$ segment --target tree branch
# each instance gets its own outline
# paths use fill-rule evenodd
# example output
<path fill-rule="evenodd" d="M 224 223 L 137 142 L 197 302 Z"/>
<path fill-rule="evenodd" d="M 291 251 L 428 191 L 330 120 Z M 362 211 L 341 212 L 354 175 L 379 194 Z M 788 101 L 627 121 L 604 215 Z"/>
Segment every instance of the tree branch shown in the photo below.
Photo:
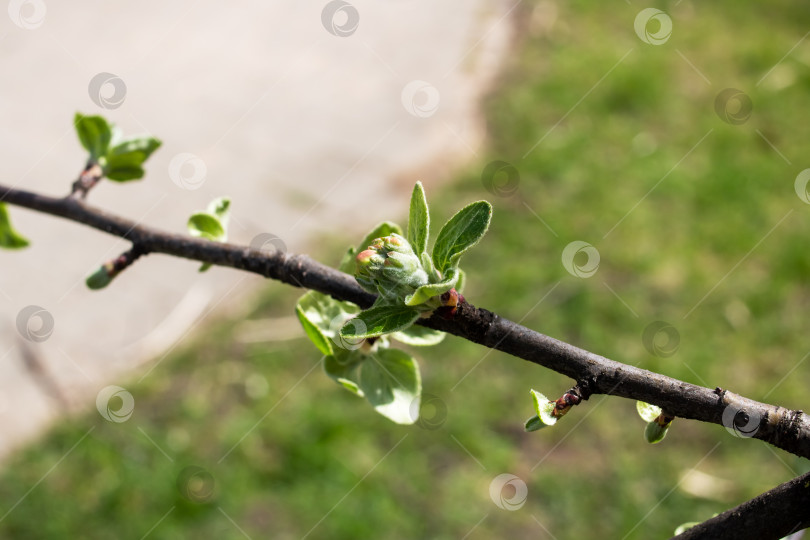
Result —
<path fill-rule="evenodd" d="M 805 413 L 751 400 L 720 388 L 710 389 L 614 361 L 529 329 L 485 309 L 462 302 L 453 320 L 447 320 L 435 314 L 428 319 L 419 319 L 418 324 L 452 334 L 482 345 L 505 352 L 571 377 L 585 398 L 593 394 L 606 394 L 647 402 L 661 407 L 668 415 L 722 425 L 741 436 L 757 438 L 801 457 L 810 458 L 810 421 Z M 55 198 L 0 185 L 0 201 L 68 219 L 129 240 L 141 254 L 160 253 L 248 271 L 295 286 L 314 290 L 368 308 L 374 303 L 375 296 L 363 290 L 351 276 L 317 262 L 306 255 L 296 255 L 275 250 L 270 252 L 161 231 L 92 207 L 73 197 Z"/>
<path fill-rule="evenodd" d="M 705 538 L 743 540 L 756 540 L 779 539 L 810 526 L 810 472 L 791 480 L 746 502 L 689 529 L 675 538 L 682 540 Z"/>

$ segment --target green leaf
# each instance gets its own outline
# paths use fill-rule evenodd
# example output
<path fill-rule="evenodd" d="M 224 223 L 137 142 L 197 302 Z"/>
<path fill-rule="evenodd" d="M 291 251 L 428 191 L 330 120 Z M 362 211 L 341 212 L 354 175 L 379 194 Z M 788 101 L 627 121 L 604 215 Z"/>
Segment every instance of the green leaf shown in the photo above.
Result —
<path fill-rule="evenodd" d="M 478 201 L 466 206 L 451 218 L 441 229 L 433 249 L 432 257 L 436 267 L 440 272 L 444 272 L 446 269 L 456 267 L 462 254 L 479 242 L 488 229 L 492 214 L 492 207 L 487 201 Z"/>
<path fill-rule="evenodd" d="M 662 426 L 655 421 L 650 421 L 645 428 L 645 438 L 649 444 L 655 444 L 661 442 L 665 437 L 671 423 Z"/>
<path fill-rule="evenodd" d="M 213 200 L 208 206 L 206 212 L 218 218 L 227 230 L 228 221 L 229 221 L 231 199 L 227 197 L 221 197 Z"/>
<path fill-rule="evenodd" d="M 110 125 L 104 117 L 100 116 L 85 116 L 80 113 L 76 113 L 74 117 L 74 124 L 80 143 L 90 154 L 90 158 L 93 162 L 97 162 L 99 157 L 104 156 L 107 152 L 112 136 L 112 130 Z"/>
<path fill-rule="evenodd" d="M 446 277 L 442 282 L 420 286 L 413 294 L 409 295 L 404 299 L 407 306 L 417 306 L 426 302 L 433 297 L 444 293 L 455 287 L 458 280 L 458 275 L 455 268 L 451 268 L 448 272 Z"/>
<path fill-rule="evenodd" d="M 128 181 L 141 179 L 145 174 L 144 169 L 138 166 L 116 166 L 113 168 L 105 168 L 105 176 L 109 179 L 115 181 Z"/>
<path fill-rule="evenodd" d="M 545 426 L 552 426 L 557 422 L 558 418 L 553 415 L 555 407 L 555 403 L 550 401 L 542 394 L 532 389 L 530 392 L 533 398 L 536 413 L 539 421 Z M 528 424 L 532 419 L 526 422 Z"/>
<path fill-rule="evenodd" d="M 412 193 L 409 216 L 407 238 L 411 245 L 415 253 L 420 255 L 427 250 L 427 246 L 429 233 L 429 213 L 425 193 L 421 182 L 417 182 Z"/>
<path fill-rule="evenodd" d="M 405 329 L 412 324 L 419 316 L 419 312 L 406 306 L 394 305 L 377 305 L 362 312 L 355 318 L 346 323 L 340 330 L 340 335 L 346 339 L 370 338 Z"/>
<path fill-rule="evenodd" d="M 0 201 L 0 247 L 10 249 L 18 249 L 26 247 L 29 245 L 29 241 L 21 235 L 12 227 L 6 205 Z"/>
<path fill-rule="evenodd" d="M 393 333 L 391 337 L 405 344 L 413 346 L 432 346 L 438 344 L 445 338 L 446 333 L 415 324 L 403 330 Z"/>
<path fill-rule="evenodd" d="M 641 401 L 637 401 L 636 404 L 637 411 L 639 415 L 644 421 L 648 422 L 652 422 L 658 418 L 661 414 L 662 410 L 660 407 L 646 403 Z"/>
<path fill-rule="evenodd" d="M 539 430 L 548 426 L 542 422 L 540 418 L 536 415 L 524 421 L 524 430 L 527 432 L 531 432 Z"/>
<path fill-rule="evenodd" d="M 371 231 L 370 231 L 359 245 L 357 250 L 361 251 L 365 250 L 375 239 L 390 235 L 394 233 L 402 235 L 402 230 L 397 224 L 387 221 L 379 224 Z"/>
<path fill-rule="evenodd" d="M 349 391 L 361 397 L 365 396 L 359 386 L 360 376 L 360 367 L 362 362 L 359 358 L 364 358 L 358 353 L 354 353 L 355 361 L 341 362 L 334 356 L 329 355 L 324 358 L 323 368 L 327 375 Z"/>
<path fill-rule="evenodd" d="M 199 212 L 194 214 L 189 218 L 187 226 L 190 234 L 197 237 L 200 237 L 215 241 L 219 241 L 226 237 L 226 231 L 223 225 L 218 218 L 205 212 Z"/>
<path fill-rule="evenodd" d="M 360 375 L 359 386 L 366 398 L 374 407 L 377 412 L 399 424 L 412 424 L 417 420 L 411 413 L 412 407 L 421 394 L 421 379 L 418 365 L 414 359 L 402 350 L 382 348 L 365 359 L 360 368 Z"/>
<path fill-rule="evenodd" d="M 466 273 L 458 267 L 456 271 L 458 275 L 458 280 L 455 288 L 458 293 L 462 293 L 464 289 L 466 282 Z"/>
<path fill-rule="evenodd" d="M 684 523 L 677 527 L 674 532 L 674 536 L 680 535 L 681 534 L 687 530 L 701 523 L 702 522 L 695 521 L 694 522 L 690 522 Z"/>
<path fill-rule="evenodd" d="M 86 278 L 86 286 L 92 290 L 99 290 L 105 288 L 111 283 L 113 279 L 110 275 L 108 269 L 104 266 L 102 266 Z"/>
<path fill-rule="evenodd" d="M 420 258 L 423 268 L 428 276 L 429 283 L 437 283 L 442 281 L 442 276 L 436 269 L 434 265 L 430 255 L 426 252 L 422 252 Z"/>
<path fill-rule="evenodd" d="M 308 337 L 324 355 L 336 355 L 339 350 L 346 349 L 347 343 L 338 336 L 338 331 L 345 322 L 361 311 L 354 303 L 338 301 L 331 297 L 315 291 L 310 291 L 303 295 L 296 304 L 296 312 Z M 347 346 L 353 346 L 350 341 Z"/>
<path fill-rule="evenodd" d="M 358 252 L 356 248 L 352 246 L 350 246 L 342 259 L 338 269 L 342 272 L 350 274 L 354 274 L 356 264 L 355 263 L 355 259 Z"/>
<path fill-rule="evenodd" d="M 106 153 L 108 158 L 138 153 L 142 156 L 140 163 L 142 163 L 151 156 L 151 154 L 161 146 L 162 142 L 154 137 L 148 136 L 136 136 L 127 139 L 117 144 Z"/>

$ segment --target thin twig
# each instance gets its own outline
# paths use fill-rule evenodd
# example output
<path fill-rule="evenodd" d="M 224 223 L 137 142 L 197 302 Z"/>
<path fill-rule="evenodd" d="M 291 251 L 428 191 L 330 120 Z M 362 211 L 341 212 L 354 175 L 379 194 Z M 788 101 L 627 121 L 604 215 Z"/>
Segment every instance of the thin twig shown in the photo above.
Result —
<path fill-rule="evenodd" d="M 607 394 L 655 404 L 674 416 L 717 424 L 732 430 L 741 413 L 748 423 L 752 418 L 758 422 L 754 425 L 748 424 L 745 436 L 753 436 L 801 457 L 810 458 L 810 421 L 805 413 L 754 401 L 725 390 L 703 387 L 614 361 L 542 334 L 468 303 L 461 303 L 452 321 L 436 315 L 416 322 L 421 325 L 446 332 L 513 355 L 571 377 L 586 394 Z M 164 232 L 94 208 L 75 198 L 54 198 L 0 185 L 0 201 L 68 219 L 129 240 L 143 253 L 160 253 L 248 271 L 295 286 L 319 291 L 340 300 L 350 301 L 364 308 L 373 305 L 375 296 L 363 290 L 351 276 L 317 262 L 307 256 L 274 251 L 259 251 L 246 247 Z"/>

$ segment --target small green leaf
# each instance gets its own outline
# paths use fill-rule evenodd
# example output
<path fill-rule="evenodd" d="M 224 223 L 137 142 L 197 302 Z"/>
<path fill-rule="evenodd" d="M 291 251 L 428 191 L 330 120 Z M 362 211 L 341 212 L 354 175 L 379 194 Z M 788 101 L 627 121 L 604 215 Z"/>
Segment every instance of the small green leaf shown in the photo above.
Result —
<path fill-rule="evenodd" d="M 366 398 L 374 407 L 377 412 L 399 424 L 412 424 L 417 420 L 411 413 L 412 407 L 421 394 L 421 379 L 418 365 L 414 359 L 402 350 L 382 348 L 365 359 L 360 368 L 360 375 L 359 386 Z"/>
<path fill-rule="evenodd" d="M 536 413 L 539 421 L 546 426 L 552 426 L 557 422 L 558 418 L 553 414 L 555 407 L 555 403 L 550 401 L 542 394 L 532 389 L 530 392 L 533 398 Z M 526 422 L 528 424 L 532 419 Z"/>
<path fill-rule="evenodd" d="M 18 249 L 26 247 L 29 245 L 29 241 L 21 235 L 12 227 L 6 205 L 0 201 L 0 247 L 10 249 Z"/>
<path fill-rule="evenodd" d="M 422 252 L 420 259 L 423 268 L 427 274 L 429 283 L 437 283 L 442 281 L 442 276 L 436 269 L 433 263 L 431 256 L 426 252 Z"/>
<path fill-rule="evenodd" d="M 671 423 L 669 423 L 664 426 L 655 421 L 650 421 L 645 428 L 645 438 L 649 444 L 655 444 L 661 442 L 665 437 Z"/>
<path fill-rule="evenodd" d="M 637 411 L 639 415 L 644 421 L 648 422 L 652 422 L 658 418 L 662 414 L 662 410 L 660 407 L 646 403 L 641 401 L 637 401 L 636 405 Z"/>
<path fill-rule="evenodd" d="M 442 282 L 424 285 L 419 287 L 413 294 L 409 295 L 405 298 L 405 305 L 410 306 L 417 306 L 426 302 L 433 297 L 444 293 L 455 287 L 458 280 L 458 275 L 454 268 L 448 270 L 447 276 Z"/>
<path fill-rule="evenodd" d="M 355 269 L 356 265 L 355 260 L 357 253 L 358 253 L 356 247 L 350 246 L 342 259 L 338 269 L 342 272 L 350 274 L 354 274 Z"/>
<path fill-rule="evenodd" d="M 701 522 L 696 521 L 694 522 L 690 522 L 684 523 L 677 527 L 674 532 L 674 536 L 680 535 L 681 534 L 687 530 L 701 523 Z"/>
<path fill-rule="evenodd" d="M 141 155 L 140 164 L 150 157 L 152 153 L 160 147 L 163 142 L 151 136 L 135 136 L 120 142 L 110 149 L 107 153 L 108 158 L 121 156 L 136 153 Z"/>
<path fill-rule="evenodd" d="M 206 212 L 218 218 L 223 225 L 226 230 L 229 221 L 231 200 L 227 197 L 221 197 L 213 200 L 208 206 Z"/>
<path fill-rule="evenodd" d="M 145 174 L 144 169 L 138 166 L 116 166 L 113 168 L 105 168 L 105 176 L 111 180 L 120 182 L 141 179 Z"/>
<path fill-rule="evenodd" d="M 356 352 L 353 356 L 354 361 L 341 362 L 334 356 L 329 355 L 324 358 L 323 368 L 327 375 L 349 391 L 361 397 L 365 396 L 359 386 L 360 376 L 360 368 L 362 361 L 360 358 L 365 358 Z"/>
<path fill-rule="evenodd" d="M 412 193 L 409 216 L 407 238 L 416 254 L 426 253 L 429 233 L 429 213 L 425 193 L 421 182 L 417 182 Z"/>
<path fill-rule="evenodd" d="M 390 336 L 396 340 L 411 346 L 432 346 L 438 344 L 445 338 L 446 333 L 415 324 L 403 330 L 394 333 Z"/>
<path fill-rule="evenodd" d="M 74 124 L 80 143 L 90 154 L 91 161 L 97 162 L 99 157 L 104 156 L 107 152 L 112 136 L 112 130 L 110 125 L 104 117 L 100 116 L 85 116 L 80 113 L 76 113 L 74 117 Z"/>
<path fill-rule="evenodd" d="M 466 273 L 458 267 L 456 271 L 458 275 L 458 280 L 455 288 L 458 293 L 462 293 L 466 284 Z"/>
<path fill-rule="evenodd" d="M 397 224 L 385 221 L 379 224 L 371 231 L 370 231 L 359 245 L 357 250 L 361 251 L 365 250 L 375 239 L 388 236 L 394 233 L 402 235 L 402 230 Z"/>
<path fill-rule="evenodd" d="M 105 288 L 111 283 L 113 279 L 110 275 L 108 269 L 104 266 L 102 266 L 86 278 L 86 286 L 92 290 L 99 290 Z"/>
<path fill-rule="evenodd" d="M 441 229 L 433 249 L 432 257 L 436 267 L 440 272 L 444 272 L 446 269 L 456 267 L 462 254 L 479 242 L 488 229 L 492 214 L 492 207 L 487 201 L 478 201 L 466 206 L 451 218 Z"/>
<path fill-rule="evenodd" d="M 419 316 L 419 311 L 404 306 L 394 305 L 375 305 L 374 307 L 362 312 L 355 318 L 347 322 L 340 330 L 340 335 L 346 339 L 370 338 L 393 332 L 402 330 L 410 326 Z"/>
<path fill-rule="evenodd" d="M 226 233 L 225 229 L 218 218 L 210 214 L 203 212 L 199 212 L 194 214 L 190 217 L 187 225 L 189 233 L 194 236 L 209 239 L 207 240 L 219 241 L 225 237 Z"/>
<path fill-rule="evenodd" d="M 324 355 L 336 355 L 341 348 L 336 345 L 345 347 L 346 342 L 336 335 L 338 331 L 345 321 L 349 320 L 355 315 L 360 312 L 360 308 L 353 303 L 338 301 L 331 297 L 315 291 L 309 291 L 300 298 L 296 305 L 296 312 L 308 337 Z"/>
<path fill-rule="evenodd" d="M 527 432 L 531 432 L 539 430 L 544 428 L 548 426 L 542 422 L 540 418 L 536 415 L 524 421 L 524 430 Z"/>

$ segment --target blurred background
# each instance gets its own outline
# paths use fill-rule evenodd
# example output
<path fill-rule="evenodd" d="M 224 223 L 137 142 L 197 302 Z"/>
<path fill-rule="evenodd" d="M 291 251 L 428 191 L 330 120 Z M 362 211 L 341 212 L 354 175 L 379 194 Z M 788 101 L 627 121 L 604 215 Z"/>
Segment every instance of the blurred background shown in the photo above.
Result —
<path fill-rule="evenodd" d="M 742 8 L 734 2 L 541 2 L 503 3 L 351 2 L 309 2 L 222 8 L 211 2 L 117 6 L 87 2 L 87 10 L 51 4 L 38 28 L 29 1 L 25 20 L 2 21 L 0 40 L 6 69 L 1 106 L 6 119 L 4 171 L 24 188 L 63 194 L 83 158 L 69 128 L 74 109 L 104 113 L 130 131 L 149 131 L 166 141 L 139 184 L 98 186 L 91 203 L 173 230 L 181 230 L 189 213 L 226 192 L 234 197 L 234 241 L 245 243 L 264 231 L 330 265 L 382 217 L 405 222 L 409 189 L 416 180 L 425 180 L 434 223 L 442 223 L 462 204 L 485 197 L 495 206 L 491 232 L 465 258 L 467 300 L 542 332 L 622 362 L 795 409 L 806 409 L 810 347 L 804 314 L 809 300 L 810 166 L 802 150 L 810 135 L 810 13 L 789 1 Z M 635 538 L 667 538 L 682 522 L 703 520 L 810 469 L 807 461 L 713 425 L 676 420 L 662 444 L 647 445 L 634 402 L 596 395 L 550 429 L 525 434 L 521 423 L 533 413 L 529 388 L 557 397 L 572 381 L 514 358 L 451 337 L 436 348 L 412 350 L 422 366 L 425 423 L 405 427 L 392 424 L 320 372 L 320 355 L 297 326 L 292 307 L 302 291 L 217 268 L 202 278 L 191 263 L 152 256 L 130 269 L 102 294 L 83 291 L 82 276 L 125 245 L 89 230 L 12 208 L 13 221 L 34 243 L 25 253 L 1 253 L 5 357 L 2 411 L 6 453 L 0 480 L 0 536 L 11 538 Z M 42 305 L 54 318 L 53 334 L 40 344 L 20 339 L 16 318 L 26 305 Z M 135 403 L 126 422 L 109 422 L 95 408 L 96 393 L 111 383 L 125 388 Z M 197 155 L 207 167 L 204 185 L 191 189 L 168 172 L 174 155 Z M 111 94 L 88 99 L 88 80 L 108 71 L 126 82 L 126 101 L 115 109 Z M 205 279 L 209 287 L 178 316 L 152 296 L 157 291 L 188 291 Z M 139 329 L 122 340 L 140 341 L 169 317 L 177 329 L 117 362 L 124 327 Z M 24 353 L 37 355 L 47 378 L 25 369 Z M 25 447 L 11 442 L 19 424 L 31 426 Z M 29 379 L 40 401 L 13 393 Z M 503 473 L 517 478 L 492 495 L 493 481 Z"/>

